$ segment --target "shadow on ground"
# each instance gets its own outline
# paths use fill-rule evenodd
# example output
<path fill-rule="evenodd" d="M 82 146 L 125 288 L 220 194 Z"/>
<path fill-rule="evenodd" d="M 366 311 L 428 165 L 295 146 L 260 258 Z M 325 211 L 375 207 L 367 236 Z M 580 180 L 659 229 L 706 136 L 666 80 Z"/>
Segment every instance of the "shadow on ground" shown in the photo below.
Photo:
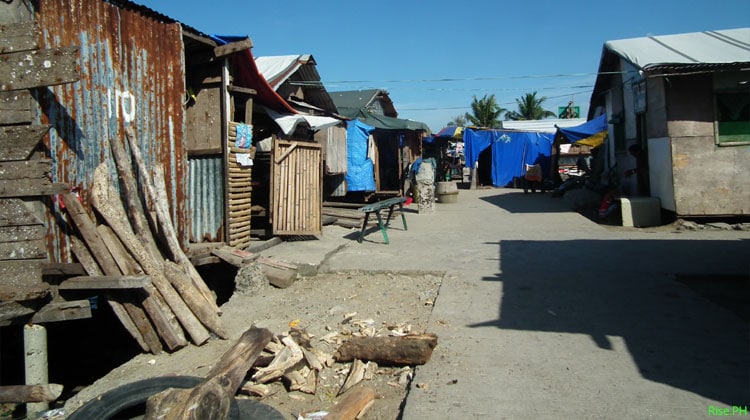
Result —
<path fill-rule="evenodd" d="M 743 405 L 750 401 L 750 331 L 747 308 L 750 297 L 750 265 L 745 261 L 750 252 L 750 241 L 611 240 L 535 241 L 499 241 L 500 270 L 498 275 L 484 280 L 502 282 L 503 298 L 499 305 L 499 318 L 476 324 L 470 327 L 494 327 L 505 329 L 588 334 L 593 340 L 592 344 L 604 349 L 612 349 L 607 336 L 622 336 L 634 362 L 644 378 L 698 394 L 727 404 Z"/>

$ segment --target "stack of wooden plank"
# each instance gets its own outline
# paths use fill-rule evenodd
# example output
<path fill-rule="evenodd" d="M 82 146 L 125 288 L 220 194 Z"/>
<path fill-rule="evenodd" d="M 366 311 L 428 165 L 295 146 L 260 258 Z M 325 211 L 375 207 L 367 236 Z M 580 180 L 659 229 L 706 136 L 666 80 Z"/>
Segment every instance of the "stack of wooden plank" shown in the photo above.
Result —
<path fill-rule="evenodd" d="M 251 243 L 252 191 L 252 166 L 244 158 L 251 160 L 255 158 L 256 148 L 252 146 L 244 147 L 237 147 L 237 136 L 238 126 L 242 132 L 243 125 L 230 121 L 228 130 L 227 161 L 228 175 L 227 187 L 229 211 L 228 245 L 237 248 L 245 248 Z"/>
<path fill-rule="evenodd" d="M 151 281 L 142 283 L 142 288 L 123 293 L 110 293 L 103 295 L 124 326 L 145 352 L 157 353 L 163 350 L 162 342 L 170 352 L 187 345 L 186 334 L 195 345 L 206 343 L 212 333 L 222 338 L 228 338 L 214 297 L 181 248 L 171 221 L 163 173 L 163 169 L 158 165 L 153 168 L 153 177 L 146 167 L 140 153 L 133 128 L 129 127 L 125 130 L 132 157 L 128 155 L 122 141 L 114 139 L 109 143 L 116 166 L 117 177 L 113 177 L 106 161 L 96 168 L 90 199 L 98 217 L 91 217 L 74 193 L 63 194 L 62 200 L 78 235 L 70 238 L 73 252 L 89 276 L 149 276 Z M 114 182 L 119 179 L 120 187 L 119 193 Z"/>

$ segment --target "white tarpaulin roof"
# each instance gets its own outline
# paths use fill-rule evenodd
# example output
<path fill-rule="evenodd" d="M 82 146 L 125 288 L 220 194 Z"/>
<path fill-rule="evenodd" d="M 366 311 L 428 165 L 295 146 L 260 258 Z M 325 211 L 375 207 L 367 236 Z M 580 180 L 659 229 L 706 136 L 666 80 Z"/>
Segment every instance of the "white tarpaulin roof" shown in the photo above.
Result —
<path fill-rule="evenodd" d="M 296 71 L 303 65 L 309 62 L 312 56 L 308 55 L 285 55 L 281 56 L 256 57 L 255 62 L 259 71 L 272 87 L 276 90 Z"/>
<path fill-rule="evenodd" d="M 302 114 L 280 114 L 268 108 L 264 108 L 268 114 L 279 126 L 284 134 L 289 135 L 294 131 L 296 127 L 300 122 L 304 122 L 308 124 L 312 130 L 316 131 L 342 123 L 342 120 L 330 117 L 322 116 L 314 116 Z"/>
<path fill-rule="evenodd" d="M 642 69 L 663 65 L 676 64 L 680 65 L 699 64 L 724 64 L 746 62 L 750 62 L 750 28 L 732 29 L 647 37 L 609 41 L 604 44 L 606 48 L 623 57 Z"/>

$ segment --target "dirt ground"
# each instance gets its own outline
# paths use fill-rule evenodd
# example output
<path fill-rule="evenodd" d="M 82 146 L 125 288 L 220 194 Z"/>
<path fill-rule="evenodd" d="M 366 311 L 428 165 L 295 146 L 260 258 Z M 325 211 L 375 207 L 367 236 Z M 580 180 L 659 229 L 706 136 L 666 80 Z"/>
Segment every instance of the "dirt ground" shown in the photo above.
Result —
<path fill-rule="evenodd" d="M 309 344 L 321 354 L 332 355 L 340 343 L 355 335 L 388 335 L 424 332 L 442 281 L 442 276 L 429 274 L 333 273 L 298 279 L 291 287 L 284 289 L 274 288 L 258 277 L 257 272 L 250 267 L 237 273 L 235 294 L 222 307 L 222 318 L 232 338 L 228 340 L 213 339 L 201 346 L 190 346 L 171 354 L 140 355 L 84 390 L 66 404 L 66 412 L 97 395 L 104 389 L 149 377 L 174 374 L 181 375 L 204 376 L 212 366 L 243 332 L 253 325 L 269 329 L 278 338 L 294 330 L 304 332 L 309 338 Z M 314 394 L 290 390 L 287 380 L 275 380 L 267 384 L 267 397 L 240 394 L 239 398 L 252 398 L 274 408 L 286 418 L 295 419 L 302 414 L 328 410 L 342 398 L 338 394 L 347 376 L 351 363 L 335 363 L 331 360 L 317 376 L 317 385 Z M 376 401 L 366 412 L 363 419 L 395 419 L 399 416 L 401 404 L 410 386 L 419 386 L 411 383 L 414 366 L 376 366 L 373 362 L 369 370 L 374 373 L 371 379 L 365 379 L 361 383 L 376 390 Z M 255 372 L 251 369 L 248 378 Z"/>

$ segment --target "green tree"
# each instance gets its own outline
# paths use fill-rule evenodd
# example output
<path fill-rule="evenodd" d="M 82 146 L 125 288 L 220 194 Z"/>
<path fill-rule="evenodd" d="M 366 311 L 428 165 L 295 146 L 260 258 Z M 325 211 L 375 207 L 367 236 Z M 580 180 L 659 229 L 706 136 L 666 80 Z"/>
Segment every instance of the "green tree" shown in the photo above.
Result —
<path fill-rule="evenodd" d="M 506 119 L 515 120 L 538 120 L 550 117 L 557 117 L 557 114 L 551 111 L 544 109 L 542 105 L 547 98 L 545 97 L 537 97 L 537 92 L 528 93 L 521 97 L 516 99 L 518 110 L 509 112 L 505 114 Z"/>
<path fill-rule="evenodd" d="M 454 126 L 461 127 L 466 126 L 466 117 L 463 115 L 456 115 L 452 120 L 447 123 L 447 126 Z"/>
<path fill-rule="evenodd" d="M 502 123 L 500 119 L 501 114 L 508 111 L 496 103 L 495 94 L 489 96 L 484 95 L 482 99 L 478 99 L 474 96 L 471 106 L 472 113 L 466 113 L 465 118 L 474 125 L 479 127 L 494 128 L 502 128 Z"/>

